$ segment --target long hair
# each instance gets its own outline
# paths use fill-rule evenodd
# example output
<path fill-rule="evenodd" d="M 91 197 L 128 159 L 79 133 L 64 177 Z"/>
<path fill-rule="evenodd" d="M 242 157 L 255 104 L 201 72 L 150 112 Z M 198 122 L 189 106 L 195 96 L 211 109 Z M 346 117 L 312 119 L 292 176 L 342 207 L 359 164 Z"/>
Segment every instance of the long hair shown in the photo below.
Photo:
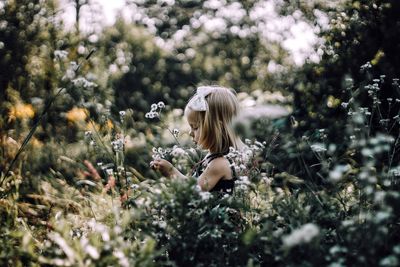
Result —
<path fill-rule="evenodd" d="M 236 92 L 232 89 L 218 86 L 211 86 L 212 90 L 206 97 L 207 107 L 206 111 L 196 111 L 192 109 L 187 105 L 185 109 L 185 115 L 189 112 L 194 112 L 194 119 L 198 122 L 200 134 L 198 143 L 201 147 L 209 150 L 213 153 L 224 153 L 228 151 L 230 147 L 237 148 L 237 137 L 233 129 L 232 120 L 238 115 L 239 109 L 239 104 L 236 96 Z"/>

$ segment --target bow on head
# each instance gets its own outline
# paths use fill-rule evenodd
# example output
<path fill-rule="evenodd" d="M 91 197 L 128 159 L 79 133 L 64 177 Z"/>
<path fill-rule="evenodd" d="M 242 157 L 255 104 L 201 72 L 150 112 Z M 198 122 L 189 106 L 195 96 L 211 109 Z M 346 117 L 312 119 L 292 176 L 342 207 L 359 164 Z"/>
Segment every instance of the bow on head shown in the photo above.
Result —
<path fill-rule="evenodd" d="M 191 99 L 187 105 L 190 108 L 195 111 L 206 111 L 207 109 L 208 104 L 207 103 L 205 97 L 209 95 L 214 89 L 213 87 L 203 86 L 197 88 L 197 92 L 196 93 Z"/>

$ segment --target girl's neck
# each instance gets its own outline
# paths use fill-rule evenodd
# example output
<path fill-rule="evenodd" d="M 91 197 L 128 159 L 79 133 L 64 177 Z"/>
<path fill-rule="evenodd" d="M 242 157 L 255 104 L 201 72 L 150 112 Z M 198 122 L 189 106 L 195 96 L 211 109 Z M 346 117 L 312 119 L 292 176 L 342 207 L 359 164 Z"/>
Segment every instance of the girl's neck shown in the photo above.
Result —
<path fill-rule="evenodd" d="M 236 138 L 234 146 L 235 149 L 239 151 L 244 150 L 246 146 L 242 141 L 240 138 Z M 221 154 L 228 153 L 229 151 L 229 149 L 226 150 L 228 151 L 215 151 L 208 149 L 208 154 L 206 155 Z"/>

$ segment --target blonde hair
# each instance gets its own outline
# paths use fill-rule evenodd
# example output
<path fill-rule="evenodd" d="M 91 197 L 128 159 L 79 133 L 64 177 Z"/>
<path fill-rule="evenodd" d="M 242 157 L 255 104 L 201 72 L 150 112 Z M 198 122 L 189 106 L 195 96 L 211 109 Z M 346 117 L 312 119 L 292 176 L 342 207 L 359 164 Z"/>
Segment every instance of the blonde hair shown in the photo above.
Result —
<path fill-rule="evenodd" d="M 236 96 L 236 92 L 232 89 L 218 86 L 210 86 L 210 93 L 205 98 L 207 103 L 207 107 L 205 111 L 197 111 L 190 107 L 190 105 L 186 105 L 185 111 L 186 117 L 189 111 L 194 113 L 193 117 L 198 124 L 200 133 L 198 144 L 203 148 L 208 149 L 213 153 L 224 153 L 228 151 L 230 147 L 238 148 L 237 137 L 233 129 L 233 119 L 239 114 L 239 104 Z"/>

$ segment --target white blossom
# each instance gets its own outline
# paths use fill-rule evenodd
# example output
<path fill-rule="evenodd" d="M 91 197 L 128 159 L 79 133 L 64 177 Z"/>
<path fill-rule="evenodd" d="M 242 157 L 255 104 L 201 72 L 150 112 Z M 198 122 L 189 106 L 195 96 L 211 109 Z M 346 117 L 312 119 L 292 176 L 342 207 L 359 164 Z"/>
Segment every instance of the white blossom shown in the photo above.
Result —
<path fill-rule="evenodd" d="M 347 172 L 350 168 L 350 166 L 348 165 L 336 165 L 334 169 L 329 172 L 329 179 L 334 182 L 336 182 L 342 179 L 344 173 Z"/>
<path fill-rule="evenodd" d="M 77 78 L 73 80 L 72 81 L 73 84 L 78 87 L 90 88 L 95 87 L 98 85 L 94 83 L 89 81 L 86 78 L 80 77 L 78 78 Z"/>
<path fill-rule="evenodd" d="M 202 200 L 205 201 L 209 200 L 211 197 L 211 193 L 206 191 L 202 191 L 198 193 L 200 194 Z"/>
<path fill-rule="evenodd" d="M 174 157 L 182 157 L 187 155 L 187 153 L 184 149 L 180 148 L 182 147 L 174 146 L 171 152 L 171 155 Z"/>
<path fill-rule="evenodd" d="M 312 145 L 311 144 L 311 148 L 313 151 L 318 153 L 327 151 L 326 146 L 325 148 L 325 144 L 320 143 L 316 143 Z"/>
<path fill-rule="evenodd" d="M 67 57 L 68 56 L 68 52 L 64 50 L 55 50 L 54 53 L 55 58 L 59 59 L 63 59 Z"/>
<path fill-rule="evenodd" d="M 290 248 L 291 247 L 301 244 L 308 243 L 313 239 L 318 236 L 320 231 L 318 226 L 312 223 L 308 223 L 291 232 L 290 234 L 283 237 L 283 242 L 285 246 Z"/>

